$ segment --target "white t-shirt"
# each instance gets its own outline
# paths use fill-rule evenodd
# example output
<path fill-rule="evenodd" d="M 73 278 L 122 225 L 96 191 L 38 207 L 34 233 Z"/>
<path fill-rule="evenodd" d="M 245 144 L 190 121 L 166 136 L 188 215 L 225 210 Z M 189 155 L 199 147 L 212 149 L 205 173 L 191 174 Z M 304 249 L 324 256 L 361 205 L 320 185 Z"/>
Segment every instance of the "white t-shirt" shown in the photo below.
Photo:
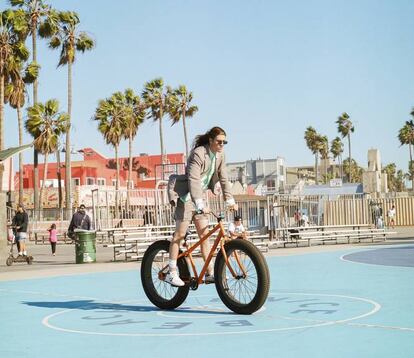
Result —
<path fill-rule="evenodd" d="M 228 229 L 231 234 L 240 234 L 244 232 L 245 230 L 243 224 L 241 224 L 237 226 L 233 223 L 230 223 Z"/>
<path fill-rule="evenodd" d="M 395 209 L 390 209 L 388 212 L 388 217 L 393 218 L 395 217 L 396 211 Z"/>

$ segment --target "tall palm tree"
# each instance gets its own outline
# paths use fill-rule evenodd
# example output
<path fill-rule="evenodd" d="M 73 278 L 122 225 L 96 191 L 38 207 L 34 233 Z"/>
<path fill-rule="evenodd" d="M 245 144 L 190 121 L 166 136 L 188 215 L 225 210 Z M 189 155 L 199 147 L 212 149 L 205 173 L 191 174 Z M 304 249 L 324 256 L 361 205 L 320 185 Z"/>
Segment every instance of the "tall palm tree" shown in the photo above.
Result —
<path fill-rule="evenodd" d="M 116 182 L 115 187 L 116 191 L 115 206 L 116 215 L 118 212 L 118 202 L 119 180 L 119 169 L 118 150 L 120 142 L 124 134 L 126 121 L 125 120 L 128 114 L 125 108 L 120 102 L 117 93 L 108 98 L 100 101 L 94 115 L 93 119 L 99 121 L 98 126 L 98 130 L 103 136 L 107 144 L 109 144 L 113 146 L 115 150 L 116 176 Z"/>
<path fill-rule="evenodd" d="M 341 134 L 342 138 L 343 138 L 347 137 L 348 141 L 348 146 L 349 162 L 352 163 L 351 148 L 351 133 L 355 132 L 354 131 L 354 127 L 353 124 L 350 119 L 349 115 L 345 112 L 340 116 L 339 116 L 336 122 L 338 126 L 338 132 Z M 352 182 L 353 179 L 350 171 L 349 181 Z"/>
<path fill-rule="evenodd" d="M 193 94 L 187 90 L 186 86 L 181 85 L 176 89 L 172 90 L 171 88 L 168 88 L 168 92 L 172 95 L 169 96 L 170 100 L 169 113 L 173 122 L 173 125 L 177 123 L 182 120 L 183 125 L 185 144 L 186 152 L 186 156 L 188 159 L 189 149 L 186 125 L 186 118 L 192 117 L 198 110 L 197 106 L 191 104 L 193 98 Z"/>
<path fill-rule="evenodd" d="M 27 113 L 28 117 L 25 126 L 26 130 L 34 137 L 34 145 L 38 151 L 40 153 L 44 155 L 44 166 L 43 181 L 39 195 L 40 210 L 42 207 L 42 196 L 47 178 L 48 155 L 56 151 L 59 138 L 67 129 L 68 113 L 59 113 L 59 102 L 55 99 L 51 99 L 44 104 L 39 102 L 27 109 Z"/>
<path fill-rule="evenodd" d="M 29 52 L 24 44 L 28 31 L 25 21 L 25 14 L 23 10 L 9 10 L 11 9 L 0 12 L 0 150 L 4 149 L 4 111 L 5 89 L 6 84 L 9 82 L 11 72 L 19 70 L 22 62 L 26 62 L 29 57 Z"/>
<path fill-rule="evenodd" d="M 315 183 L 318 184 L 319 182 L 318 160 L 320 147 L 320 136 L 313 127 L 310 126 L 306 129 L 304 137 L 307 146 L 315 156 Z"/>
<path fill-rule="evenodd" d="M 409 120 L 411 121 L 406 121 L 404 126 L 399 130 L 398 137 L 399 140 L 401 145 L 408 145 L 409 147 L 409 155 L 410 159 L 409 166 L 409 174 L 412 184 L 412 190 L 414 190 L 414 173 L 413 162 L 412 147 L 414 143 L 414 124 L 413 120 Z M 411 113 L 414 117 L 414 109 Z"/>
<path fill-rule="evenodd" d="M 32 63 L 37 66 L 37 36 L 39 35 L 44 38 L 49 38 L 56 29 L 57 25 L 56 16 L 55 19 L 48 17 L 52 8 L 42 0 L 9 0 L 9 2 L 12 6 L 20 8 L 25 12 L 26 24 L 27 24 L 32 41 Z M 34 208 L 35 218 L 37 217 L 38 203 L 38 188 L 39 184 L 38 169 L 38 153 L 35 147 L 34 150 L 34 190 L 33 194 L 34 198 Z M 38 103 L 38 80 L 36 78 L 33 84 L 33 104 Z"/>
<path fill-rule="evenodd" d="M 6 85 L 5 92 L 5 102 L 8 102 L 12 108 L 16 109 L 18 122 L 18 128 L 19 146 L 23 146 L 23 122 L 21 110 L 25 103 L 26 91 L 26 83 L 33 83 L 37 77 L 39 68 L 37 65 L 32 63 L 27 66 L 24 73 L 22 69 L 14 71 L 10 74 L 10 82 Z M 23 157 L 22 153 L 19 153 L 19 203 L 23 204 Z"/>
<path fill-rule="evenodd" d="M 71 158 L 70 160 L 71 148 L 70 134 L 71 124 L 72 102 L 72 66 L 76 58 L 76 52 L 84 52 L 93 49 L 94 45 L 94 41 L 84 32 L 78 32 L 78 27 L 80 23 L 78 13 L 68 11 L 56 13 L 51 18 L 58 17 L 59 21 L 58 31 L 53 34 L 50 40 L 49 45 L 50 48 L 55 49 L 59 48 L 61 49 L 58 66 L 68 65 L 68 71 L 67 75 L 68 79 L 68 116 L 69 114 L 68 127 L 66 132 L 65 173 L 66 205 L 66 215 L 69 219 L 72 210 L 71 199 Z"/>
<path fill-rule="evenodd" d="M 153 80 L 148 82 L 144 85 L 144 89 L 142 93 L 142 97 L 150 110 L 148 116 L 159 123 L 160 146 L 161 150 L 162 174 L 164 180 L 164 164 L 166 164 L 165 150 L 164 147 L 163 134 L 162 121 L 163 117 L 168 111 L 170 100 L 171 95 L 164 87 L 164 83 L 162 78 L 157 78 Z"/>
<path fill-rule="evenodd" d="M 338 164 L 340 168 L 340 178 L 343 179 L 343 175 L 342 158 L 343 148 L 343 144 L 340 138 L 338 137 L 336 137 L 331 143 L 331 147 L 330 152 L 332 153 L 333 157 L 334 161 L 335 160 L 338 158 Z"/>
<path fill-rule="evenodd" d="M 128 140 L 128 151 L 129 155 L 128 170 L 128 190 L 130 184 L 132 180 L 132 170 L 133 166 L 132 153 L 132 142 L 136 135 L 139 127 L 143 122 L 145 118 L 146 114 L 146 106 L 144 101 L 142 101 L 140 97 L 134 93 L 132 89 L 126 89 L 123 96 L 127 113 L 125 120 L 123 137 Z"/>

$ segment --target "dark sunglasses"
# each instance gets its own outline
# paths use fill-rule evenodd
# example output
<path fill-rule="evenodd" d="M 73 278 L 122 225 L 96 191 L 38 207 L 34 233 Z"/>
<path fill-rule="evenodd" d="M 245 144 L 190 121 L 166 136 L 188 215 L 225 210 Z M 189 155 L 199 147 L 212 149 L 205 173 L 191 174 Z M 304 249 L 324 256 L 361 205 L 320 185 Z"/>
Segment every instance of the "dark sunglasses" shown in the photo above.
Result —
<path fill-rule="evenodd" d="M 215 140 L 217 144 L 221 145 L 225 145 L 228 144 L 228 141 L 224 140 Z"/>

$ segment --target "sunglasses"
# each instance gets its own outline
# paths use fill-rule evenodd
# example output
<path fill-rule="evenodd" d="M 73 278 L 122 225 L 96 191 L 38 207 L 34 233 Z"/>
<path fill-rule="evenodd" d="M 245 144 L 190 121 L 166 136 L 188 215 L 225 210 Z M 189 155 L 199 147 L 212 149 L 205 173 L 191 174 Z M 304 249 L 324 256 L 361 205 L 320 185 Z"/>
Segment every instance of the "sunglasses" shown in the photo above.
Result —
<path fill-rule="evenodd" d="M 215 140 L 217 144 L 221 145 L 225 145 L 228 144 L 228 141 L 224 140 Z"/>

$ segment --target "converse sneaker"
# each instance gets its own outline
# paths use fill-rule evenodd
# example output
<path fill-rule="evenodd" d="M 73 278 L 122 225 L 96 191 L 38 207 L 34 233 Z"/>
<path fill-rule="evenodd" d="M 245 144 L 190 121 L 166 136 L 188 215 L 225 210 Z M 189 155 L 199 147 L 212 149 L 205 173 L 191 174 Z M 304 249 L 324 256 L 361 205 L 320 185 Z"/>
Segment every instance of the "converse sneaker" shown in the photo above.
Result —
<path fill-rule="evenodd" d="M 177 271 L 169 271 L 166 276 L 164 281 L 169 284 L 176 287 L 181 287 L 185 285 L 185 284 L 180 278 Z"/>

